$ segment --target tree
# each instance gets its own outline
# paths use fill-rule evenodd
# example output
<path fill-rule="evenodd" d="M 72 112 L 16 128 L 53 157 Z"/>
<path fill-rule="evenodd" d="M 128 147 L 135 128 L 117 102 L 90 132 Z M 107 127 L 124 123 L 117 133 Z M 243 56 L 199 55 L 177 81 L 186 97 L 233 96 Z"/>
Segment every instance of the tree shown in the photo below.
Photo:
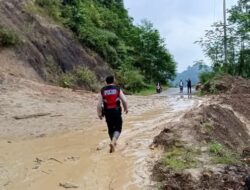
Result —
<path fill-rule="evenodd" d="M 128 12 L 124 7 L 123 0 L 52 0 L 58 3 L 54 5 L 60 10 L 61 18 L 64 24 L 72 30 L 80 41 L 82 45 L 91 49 L 98 53 L 116 72 L 120 81 L 125 81 L 131 84 L 129 88 L 140 88 L 146 84 L 158 81 L 165 82 L 174 76 L 176 65 L 174 60 L 167 49 L 163 39 L 161 37 L 159 31 L 154 28 L 151 22 L 144 20 L 141 25 L 137 26 L 133 25 L 133 19 L 129 17 Z M 49 5 L 50 1 L 48 0 L 35 0 L 45 2 Z M 133 82 L 125 77 L 130 77 L 133 76 Z"/>
<path fill-rule="evenodd" d="M 223 53 L 224 55 L 223 44 L 224 41 L 223 36 L 223 29 L 221 23 L 214 23 L 213 28 L 207 31 L 204 38 L 203 38 L 197 42 L 202 46 L 204 53 L 212 60 L 215 72 L 221 70 L 228 73 L 232 75 L 240 75 L 248 78 L 250 74 L 248 69 L 249 65 L 249 52 L 250 46 L 249 42 L 250 38 L 250 9 L 249 0 L 239 0 L 236 6 L 229 10 L 229 16 L 227 29 L 228 37 L 227 35 L 228 57 L 228 64 L 226 65 L 223 64 Z"/>

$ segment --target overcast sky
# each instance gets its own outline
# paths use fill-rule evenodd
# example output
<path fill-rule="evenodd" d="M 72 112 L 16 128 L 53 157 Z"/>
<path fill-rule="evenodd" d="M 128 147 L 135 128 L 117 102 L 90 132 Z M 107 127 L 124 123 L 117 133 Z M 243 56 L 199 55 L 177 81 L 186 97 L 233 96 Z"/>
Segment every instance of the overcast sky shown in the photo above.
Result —
<path fill-rule="evenodd" d="M 177 71 L 180 72 L 186 69 L 189 65 L 193 65 L 193 62 L 202 59 L 207 61 L 204 56 L 199 45 L 193 42 L 197 40 L 204 36 L 204 30 L 209 29 L 213 22 L 220 20 L 222 20 L 223 16 L 223 0 L 124 0 L 125 7 L 128 9 L 130 16 L 134 18 L 134 24 L 140 24 L 141 20 L 146 19 L 152 22 L 155 28 L 159 30 L 162 38 L 164 38 L 168 48 L 170 52 L 174 57 L 178 64 Z M 237 0 L 226 0 L 227 4 L 227 8 L 230 8 L 231 6 L 236 4 Z"/>

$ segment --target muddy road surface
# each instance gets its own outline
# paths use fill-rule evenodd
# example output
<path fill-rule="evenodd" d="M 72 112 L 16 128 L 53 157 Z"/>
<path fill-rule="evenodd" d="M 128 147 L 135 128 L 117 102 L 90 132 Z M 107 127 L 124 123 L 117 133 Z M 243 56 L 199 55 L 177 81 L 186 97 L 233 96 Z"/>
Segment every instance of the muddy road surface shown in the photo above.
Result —
<path fill-rule="evenodd" d="M 79 91 L 74 93 L 70 90 L 44 85 L 23 80 L 19 81 L 8 80 L 1 83 L 0 130 L 1 134 L 0 147 L 0 189 L 7 190 L 57 190 L 71 188 L 84 190 L 135 189 L 151 189 L 153 184 L 150 180 L 151 171 L 154 161 L 159 158 L 160 152 L 151 146 L 153 140 L 168 123 L 179 119 L 192 108 L 198 107 L 202 101 L 196 97 L 189 98 L 185 95 L 180 95 L 177 89 L 170 89 L 159 94 L 147 97 L 135 96 L 128 96 L 129 111 L 127 115 L 123 114 L 124 121 L 122 133 L 115 153 L 109 154 L 109 141 L 105 121 L 97 118 L 96 114 L 97 94 Z"/>

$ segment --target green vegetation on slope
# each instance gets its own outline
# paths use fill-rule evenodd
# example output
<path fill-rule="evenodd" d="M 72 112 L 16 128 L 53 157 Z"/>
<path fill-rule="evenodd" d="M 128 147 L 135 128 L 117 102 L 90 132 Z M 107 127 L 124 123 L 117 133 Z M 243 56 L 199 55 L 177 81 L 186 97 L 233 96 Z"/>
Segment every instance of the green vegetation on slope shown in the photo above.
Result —
<path fill-rule="evenodd" d="M 1 46 L 4 47 L 16 45 L 20 42 L 20 40 L 18 36 L 14 31 L 4 28 L 0 27 L 0 48 Z"/>
<path fill-rule="evenodd" d="M 92 71 L 87 68 L 81 67 L 74 71 L 63 75 L 62 76 L 59 82 L 59 83 L 62 87 L 73 88 L 80 87 L 84 87 L 89 90 L 93 91 L 97 91 L 100 87 L 95 75 Z"/>
<path fill-rule="evenodd" d="M 221 144 L 217 142 L 213 142 L 209 144 L 209 151 L 212 157 L 212 162 L 216 164 L 233 164 L 238 163 L 240 162 L 239 157 L 240 156 L 236 154 L 226 148 Z"/>
<path fill-rule="evenodd" d="M 176 65 L 171 55 L 166 48 L 164 41 L 160 36 L 159 31 L 155 29 L 151 23 L 147 21 L 143 21 L 141 25 L 137 26 L 133 25 L 133 19 L 129 16 L 127 11 L 124 7 L 122 0 L 52 0 L 35 0 L 35 6 L 41 9 L 57 21 L 59 21 L 72 30 L 83 45 L 93 50 L 103 57 L 103 58 L 115 71 L 119 83 L 125 88 L 131 91 L 136 91 L 144 88 L 147 84 L 159 82 L 163 83 L 167 83 L 167 79 L 171 79 L 175 74 Z"/>
<path fill-rule="evenodd" d="M 192 168 L 196 167 L 199 163 L 199 161 L 195 158 L 201 154 L 199 150 L 194 150 L 186 148 L 181 147 L 177 147 L 173 146 L 166 154 L 163 160 L 164 163 L 166 167 L 176 170 L 181 170 L 185 169 Z"/>

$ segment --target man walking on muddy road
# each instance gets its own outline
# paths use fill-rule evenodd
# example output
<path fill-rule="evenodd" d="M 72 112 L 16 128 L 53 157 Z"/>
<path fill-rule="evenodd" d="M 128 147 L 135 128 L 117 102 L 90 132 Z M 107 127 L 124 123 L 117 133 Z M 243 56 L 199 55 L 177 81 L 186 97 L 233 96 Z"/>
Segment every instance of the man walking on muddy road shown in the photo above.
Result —
<path fill-rule="evenodd" d="M 187 83 L 188 97 L 191 97 L 191 90 L 192 86 L 190 78 L 189 80 L 188 78 Z"/>
<path fill-rule="evenodd" d="M 121 133 L 122 129 L 122 109 L 120 104 L 122 103 L 124 110 L 124 111 L 127 115 L 128 111 L 128 107 L 126 98 L 122 91 L 119 87 L 114 84 L 114 77 L 109 75 L 106 79 L 106 84 L 108 84 L 101 89 L 101 93 L 99 97 L 97 108 L 98 117 L 101 119 L 105 116 L 108 128 L 108 133 L 111 141 L 110 146 L 110 153 L 114 152 L 115 150 L 116 142 L 118 139 Z"/>

